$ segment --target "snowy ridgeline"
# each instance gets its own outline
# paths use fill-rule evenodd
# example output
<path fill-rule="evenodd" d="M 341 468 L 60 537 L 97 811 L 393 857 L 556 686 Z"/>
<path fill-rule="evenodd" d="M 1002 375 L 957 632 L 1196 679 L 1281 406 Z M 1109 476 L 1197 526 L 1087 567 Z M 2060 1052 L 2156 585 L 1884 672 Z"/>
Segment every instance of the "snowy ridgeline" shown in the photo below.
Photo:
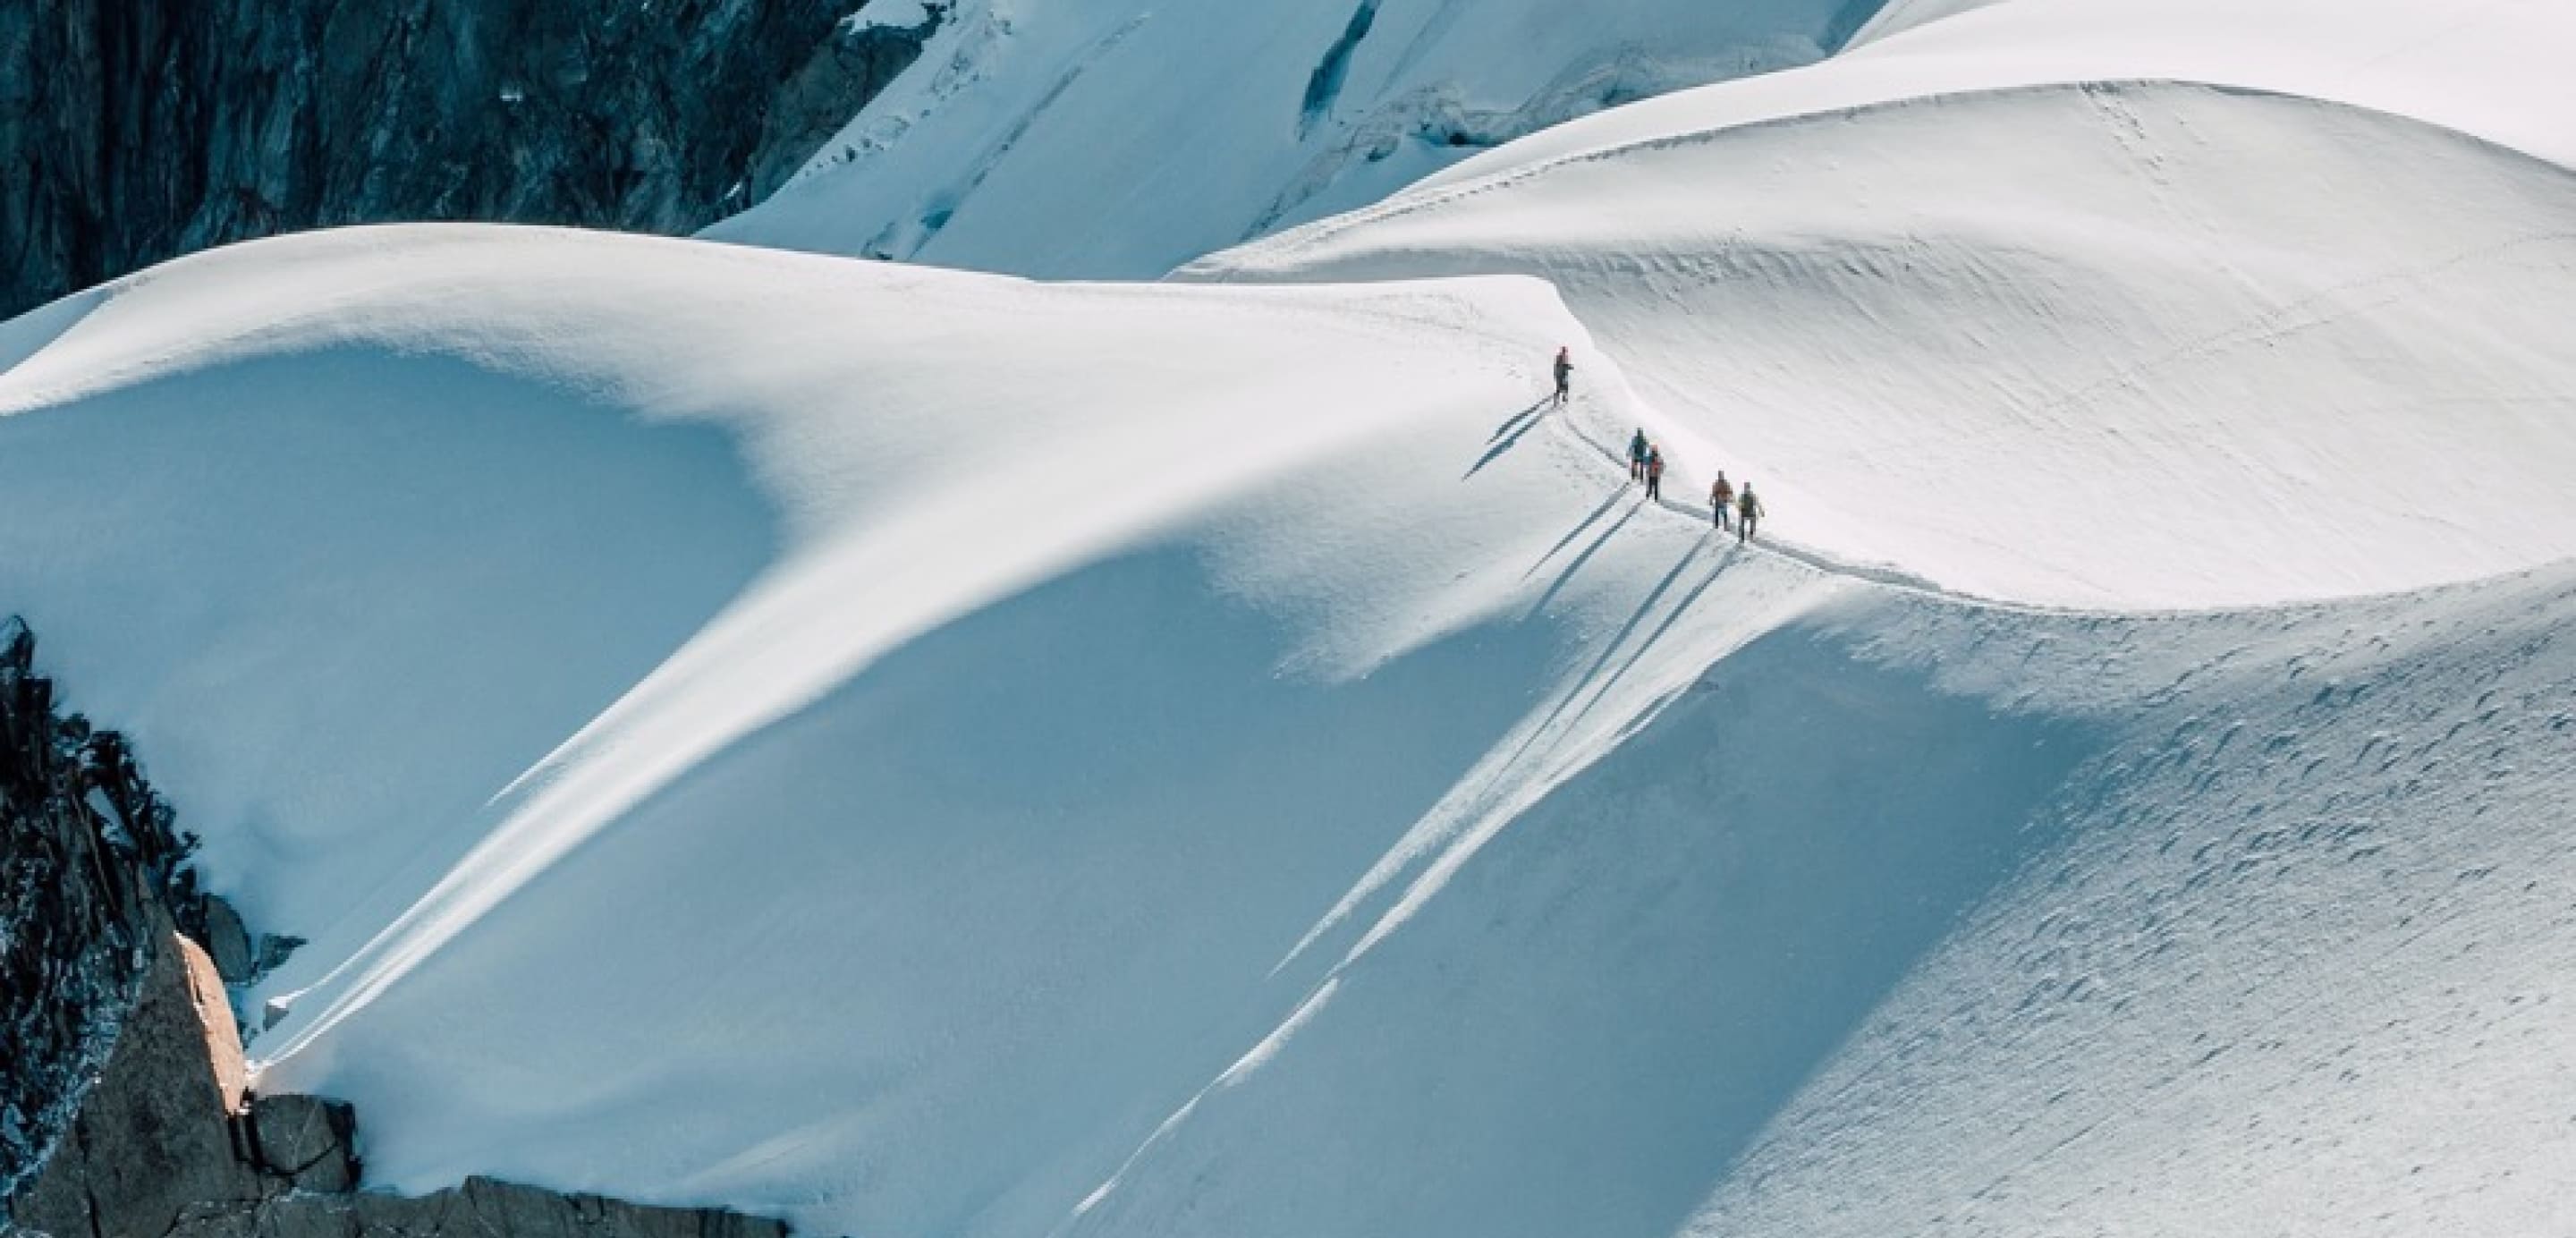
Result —
<path fill-rule="evenodd" d="M 1668 1233 L 1702 1211 L 1726 1232 L 1874 1232 L 1933 1213 L 2017 1230 L 2141 1216 L 2217 1231 L 2285 1178 L 2410 1230 L 2528 1220 L 2564 1157 L 2565 1006 L 2549 1002 L 2572 866 L 2549 836 L 2571 790 L 2567 571 L 2363 603 L 2129 619 L 1985 606 L 1882 586 L 1708 534 L 1698 514 L 1643 504 L 1596 443 L 1649 414 L 1588 351 L 1573 410 L 1536 407 L 1547 341 L 1582 337 L 1540 284 L 1513 280 L 1341 289 L 1068 288 L 668 242 L 470 229 L 404 229 L 272 243 L 199 259 L 0 336 L 25 361 L 0 382 L 0 560 L 87 709 L 127 721 L 248 913 L 315 939 L 256 995 L 293 1011 L 254 1046 L 271 1085 L 350 1097 L 370 1113 L 373 1180 L 424 1191 L 473 1173 L 784 1214 L 817 1232 Z M 2437 1077 L 2458 1111 L 2389 1108 Z M 1886 1184 L 1882 1211 L 1852 1210 L 1855 1173 Z M 2175 1133 L 2215 1109 L 2259 1130 Z"/>
<path fill-rule="evenodd" d="M 1469 162 L 1421 189 L 1138 286 L 1063 285 L 716 245 L 498 228 L 381 228 L 259 244 L 188 260 L 0 326 L 0 603 L 30 614 L 79 707 L 127 726 L 248 918 L 313 940 L 252 996 L 290 1012 L 252 1046 L 270 1084 L 346 1097 L 368 1114 L 371 1180 L 422 1191 L 474 1174 L 785 1215 L 816 1233 L 1359 1235 L 2547 1232 L 2571 1191 L 2576 863 L 2559 827 L 2576 807 L 2576 379 L 2563 355 L 2575 186 L 2544 142 L 2299 99 L 2179 86 L 2017 90 L 1775 123 L 1748 99 L 2045 5 L 1894 7 L 1850 57 L 1599 117 Z M 1770 501 L 1761 544 L 1714 535 L 1694 503 L 1720 466 Z M 1612 453 L 1640 425 L 1668 450 L 1670 504 L 1643 503 Z M 2337 37 L 2394 37 L 2406 6 L 2380 1 Z M 1576 361 L 1572 407 L 1539 403 L 1557 346 Z M 2521 5 L 2417 46 L 2493 38 Z M 1989 28 L 2022 66 L 2037 18 Z"/>

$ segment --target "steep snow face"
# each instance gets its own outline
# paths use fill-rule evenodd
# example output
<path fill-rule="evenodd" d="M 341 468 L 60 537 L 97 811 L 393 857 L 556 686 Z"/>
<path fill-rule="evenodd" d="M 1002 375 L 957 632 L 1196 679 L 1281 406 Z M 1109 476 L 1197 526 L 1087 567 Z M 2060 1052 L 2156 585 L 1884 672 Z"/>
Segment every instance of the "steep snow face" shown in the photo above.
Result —
<path fill-rule="evenodd" d="M 1075 0 L 1029 6 L 1006 0 L 960 0 L 919 63 L 864 110 L 792 183 L 764 204 L 705 233 L 718 239 L 1051 277 L 1153 278 L 1188 259 L 1286 225 L 1366 203 L 1475 151 L 1603 107 L 1695 84 L 1816 61 L 1875 9 L 1877 0 L 1667 0 L 1596 7 L 1524 0 L 1389 0 L 1254 4 L 1209 0 L 1141 7 L 1130 0 Z"/>
<path fill-rule="evenodd" d="M 1877 562 L 1980 596 L 2060 605 L 2196 607 L 2396 590 L 2502 572 L 2576 554 L 2576 369 L 2554 325 L 2576 308 L 2576 180 L 2559 168 L 2408 121 L 2301 100 L 2184 87 L 2106 86 L 1977 94 L 1733 128 L 1694 129 L 1447 181 L 1193 265 L 1195 279 L 1296 280 L 1525 271 L 1552 279 L 1652 410 L 1640 421 L 1680 462 L 1681 486 L 1702 493 L 1716 468 L 1760 485 L 1782 534 L 1846 560 Z"/>

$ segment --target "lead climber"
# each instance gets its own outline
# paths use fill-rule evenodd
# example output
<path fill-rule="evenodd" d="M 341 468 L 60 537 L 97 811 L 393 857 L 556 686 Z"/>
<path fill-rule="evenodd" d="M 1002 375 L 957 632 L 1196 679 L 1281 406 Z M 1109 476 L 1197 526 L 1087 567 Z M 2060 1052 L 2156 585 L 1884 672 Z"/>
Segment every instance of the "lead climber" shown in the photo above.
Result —
<path fill-rule="evenodd" d="M 1570 397 L 1570 376 L 1574 367 L 1570 357 L 1570 346 L 1561 346 L 1553 362 L 1554 392 L 1553 398 L 1554 404 L 1561 407 L 1567 403 Z"/>
<path fill-rule="evenodd" d="M 1628 461 L 1631 481 L 1643 480 L 1647 458 L 1651 447 L 1641 427 L 1634 432 L 1628 448 Z"/>
<path fill-rule="evenodd" d="M 1710 496 L 1714 528 L 1721 532 L 1729 529 L 1729 514 L 1735 498 L 1734 488 L 1721 469 L 1712 485 Z"/>

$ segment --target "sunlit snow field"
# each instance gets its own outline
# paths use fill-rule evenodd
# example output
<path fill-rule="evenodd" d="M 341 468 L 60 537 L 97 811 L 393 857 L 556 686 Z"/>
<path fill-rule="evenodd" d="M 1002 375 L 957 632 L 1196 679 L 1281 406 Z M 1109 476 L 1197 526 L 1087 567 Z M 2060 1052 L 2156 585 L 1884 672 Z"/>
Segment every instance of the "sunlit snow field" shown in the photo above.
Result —
<path fill-rule="evenodd" d="M 2576 138 L 2558 74 L 2576 34 L 2554 5 L 1998 3 L 1894 4 L 1832 60 L 1599 112 L 1455 164 L 1414 188 L 1335 181 L 1352 210 L 1210 254 L 1270 225 L 1233 190 L 1126 218 L 1000 179 L 912 258 L 1013 271 L 1176 278 L 1075 284 L 732 244 L 486 226 L 347 229 L 192 256 L 0 326 L 0 604 L 27 614 L 75 707 L 127 730 L 254 925 L 312 940 L 244 1001 L 286 1012 L 250 1046 L 263 1082 L 355 1101 L 372 1186 L 426 1191 L 473 1172 L 664 1202 L 716 1202 L 847 1235 L 2540 1234 L 2576 1225 L 2576 848 L 2576 372 L 2560 325 L 2576 315 Z M 1093 3 L 1002 29 L 973 125 L 1003 123 L 1113 6 Z M 848 201 L 769 237 L 731 224 L 730 239 L 864 253 L 881 220 Z M 1754 544 L 1710 529 L 1704 494 L 1721 467 L 1771 509 Z M 1639 427 L 1671 455 L 1666 503 L 1646 503 L 1614 456 Z M 1063 218 L 1111 218 L 1089 257 L 1014 247 Z M 1731 16 L 1813 49 L 1829 15 L 1787 3 Z M 1048 159 L 1116 158 L 1038 123 L 1019 136 Z M 1558 346 L 1576 361 L 1572 404 L 1541 400 Z M 1352 83 L 1392 74 L 1374 34 L 1352 53 Z M 814 202 L 851 187 L 857 165 L 809 173 Z"/>

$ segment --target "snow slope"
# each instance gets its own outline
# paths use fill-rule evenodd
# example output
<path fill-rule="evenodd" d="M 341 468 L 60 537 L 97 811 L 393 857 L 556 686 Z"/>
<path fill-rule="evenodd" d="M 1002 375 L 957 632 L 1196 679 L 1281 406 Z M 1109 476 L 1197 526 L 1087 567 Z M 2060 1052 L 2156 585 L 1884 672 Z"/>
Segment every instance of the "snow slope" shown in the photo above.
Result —
<path fill-rule="evenodd" d="M 1870 589 L 1793 622 L 1718 662 L 1633 736 L 1517 820 L 1255 1069 L 1225 1079 L 1158 1135 L 1066 1233 L 1751 1235 L 1756 1238 L 2121 1233 L 2406 1235 L 2563 1232 L 2576 1179 L 2576 1026 L 2568 980 L 2576 952 L 2576 870 L 2562 828 L 2576 796 L 2576 573 L 2565 566 L 2507 582 L 2336 606 L 2150 619 L 2032 615 Z"/>
<path fill-rule="evenodd" d="M 960 0 L 918 63 L 869 105 L 791 184 L 752 211 L 707 230 L 716 239 L 1058 278 L 1154 278 L 1183 261 L 1275 228 L 1373 201 L 1476 150 L 1602 107 L 1684 86 L 1809 62 L 1829 51 L 1876 7 L 1876 0 L 1668 0 L 1593 7 L 1516 0 L 1346 0 L 1340 3 L 1247 4 L 1208 0 L 1144 7 L 1127 0 Z"/>
<path fill-rule="evenodd" d="M 1 329 L 0 591 L 38 622 L 80 707 L 128 724 L 207 844 L 209 873 L 260 921 L 316 939 L 259 993 L 292 1009 L 255 1047 L 269 1082 L 345 1095 L 368 1111 L 373 1180 L 416 1190 L 472 1173 L 780 1213 L 819 1233 L 1553 1234 L 2043 1232 L 2169 1222 L 2207 1233 L 2537 1231 L 2566 1192 L 2576 861 L 2554 837 L 2576 794 L 2572 569 L 2366 603 L 2138 619 L 2001 609 L 1873 582 L 1711 536 L 1688 510 L 1639 504 L 1589 432 L 1634 412 L 1609 360 L 1582 351 L 1587 395 L 1570 416 L 1531 403 L 1548 342 L 1577 331 L 1542 287 L 1522 280 L 1285 289 L 1063 287 L 697 244 L 520 230 L 407 227 L 292 238 L 194 258 Z"/>
<path fill-rule="evenodd" d="M 1974 29 L 2126 10 L 2107 0 L 1893 8 L 1861 50 L 1820 67 L 1610 112 L 1505 148 L 1403 195 L 1192 267 L 1231 284 L 1060 285 L 726 245 L 517 229 L 391 227 L 291 238 L 186 259 L 0 326 L 0 606 L 26 611 L 75 705 L 128 728 L 205 845 L 207 875 L 264 926 L 314 941 L 255 995 L 289 1012 L 252 1047 L 268 1082 L 344 1095 L 366 1110 L 372 1180 L 422 1190 L 470 1173 L 786 1215 L 814 1234 L 1302 1236 L 2557 1233 L 2576 1194 L 2576 849 L 2576 561 L 2571 561 L 2570 179 L 2537 144 L 2303 98 L 2175 85 L 1983 89 L 1829 113 L 1735 104 Z M 965 182 L 920 173 L 892 143 L 864 193 L 972 188 L 941 231 L 1033 268 L 1135 262 L 1030 202 L 1169 137 L 1106 119 L 1233 65 L 1157 29 L 1304 48 L 1350 27 L 1291 14 L 1153 16 L 1104 49 L 1097 13 L 961 13 L 942 150 L 1031 126 Z M 1209 168 L 1203 200 L 1139 176 L 1140 235 L 1178 255 L 1228 239 L 1269 155 Z M 1384 101 L 1391 31 L 1440 56 L 1505 46 L 1478 14 L 1388 4 L 1354 46 L 1339 98 Z M 1713 536 L 1691 501 L 1721 464 L 1771 500 L 1762 545 Z M 1641 503 L 1613 456 L 1636 424 L 1675 452 L 1671 502 Z M 1554 347 L 1574 347 L 1578 400 L 1561 413 L 1535 402 Z M 2386 3 L 2339 7 L 2352 29 L 2388 31 Z M 1615 32 L 1617 14 L 1533 15 Z"/>
<path fill-rule="evenodd" d="M 315 939 L 262 993 L 294 1011 L 255 1047 L 272 1082 L 343 1094 L 368 1109 L 376 1180 L 420 1189 L 480 1171 L 661 1199 L 718 1199 L 833 1231 L 1031 1233 L 1065 1215 L 1157 1120 L 1305 999 L 1313 970 L 1271 970 L 1399 839 L 1426 851 L 1582 763 L 1658 692 L 1831 582 L 1702 541 L 1695 523 L 1639 509 L 1585 446 L 1538 421 L 1536 366 L 1575 329 L 1543 288 L 1526 280 L 1343 291 L 1057 287 L 709 245 L 528 230 L 370 229 L 254 245 L 184 261 L 6 330 L 0 348 L 27 356 L 0 381 L 0 591 L 42 628 L 82 707 L 130 726 L 207 844 L 208 875 L 257 921 Z M 1680 575 L 1741 577 L 1740 606 L 1680 624 Z"/>
<path fill-rule="evenodd" d="M 2561 1233 L 2576 1223 L 2576 1063 L 2568 975 L 2576 956 L 2576 877 L 2563 829 L 2576 794 L 2576 573 L 2564 564 L 2520 577 L 2411 596 L 2193 620 L 2063 620 L 2015 634 L 1972 612 L 1833 626 L 1868 661 L 1909 668 L 2023 709 L 2070 690 L 2111 708 L 2102 755 L 2060 789 L 2041 821 L 2058 833 L 1916 965 L 1775 1115 L 1679 1234 L 2104 1233 L 2312 1234 Z"/>
<path fill-rule="evenodd" d="M 2546 563 L 2576 553 L 2576 372 L 2554 325 L 2576 306 L 2576 180 L 2561 168 L 2406 120 L 2304 100 L 2176 85 L 2007 90 L 1660 137 L 1443 182 L 1191 266 L 1194 279 L 1293 280 L 1520 272 L 1549 277 L 1652 409 L 1641 422 L 1671 447 L 1694 494 L 1718 467 L 1760 484 L 1784 533 L 1841 559 L 1880 563 L 1980 596 L 2059 605 L 2196 607 L 2399 590 Z"/>

